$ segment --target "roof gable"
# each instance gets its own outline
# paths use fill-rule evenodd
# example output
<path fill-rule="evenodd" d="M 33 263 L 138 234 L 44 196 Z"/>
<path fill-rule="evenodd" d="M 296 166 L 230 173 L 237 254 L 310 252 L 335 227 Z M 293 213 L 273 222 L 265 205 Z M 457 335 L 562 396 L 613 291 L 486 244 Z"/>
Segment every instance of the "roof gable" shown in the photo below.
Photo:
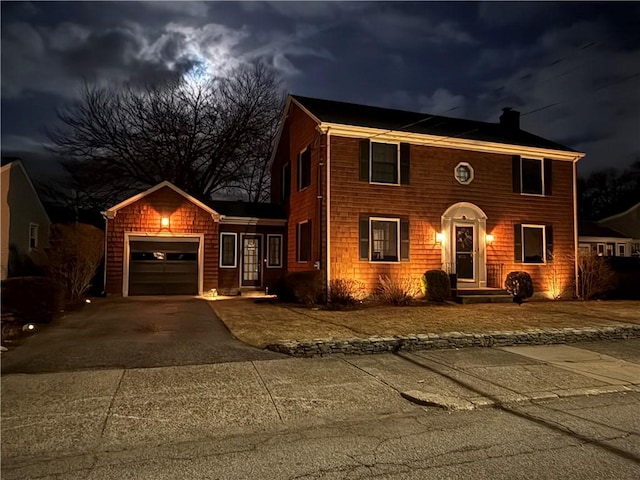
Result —
<path fill-rule="evenodd" d="M 164 181 L 145 191 L 131 197 L 105 211 L 106 218 L 114 218 L 117 213 L 117 211 L 140 200 L 148 195 L 166 187 L 171 189 L 192 203 L 196 205 L 211 215 L 214 220 L 220 220 L 220 214 L 216 211 L 204 203 L 192 196 L 188 194 L 168 181 Z"/>
<path fill-rule="evenodd" d="M 15 158 L 11 157 L 5 164 L 0 167 L 1 172 L 9 171 L 10 172 L 16 169 L 25 179 L 36 200 L 39 207 L 46 218 L 50 221 L 49 216 L 44 206 L 32 181 L 20 159 Z M 8 190 L 9 185 L 2 185 L 3 190 Z M 9 182 L 11 182 L 11 176 L 9 176 Z"/>

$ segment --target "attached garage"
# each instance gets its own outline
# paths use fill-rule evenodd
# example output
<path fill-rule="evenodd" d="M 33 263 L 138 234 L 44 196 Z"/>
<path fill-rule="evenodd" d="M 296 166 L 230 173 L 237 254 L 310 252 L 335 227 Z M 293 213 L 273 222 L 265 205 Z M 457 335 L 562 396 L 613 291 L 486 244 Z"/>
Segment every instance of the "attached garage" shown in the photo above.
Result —
<path fill-rule="evenodd" d="M 199 291 L 199 238 L 142 238 L 129 237 L 129 246 L 128 295 L 197 295 Z"/>

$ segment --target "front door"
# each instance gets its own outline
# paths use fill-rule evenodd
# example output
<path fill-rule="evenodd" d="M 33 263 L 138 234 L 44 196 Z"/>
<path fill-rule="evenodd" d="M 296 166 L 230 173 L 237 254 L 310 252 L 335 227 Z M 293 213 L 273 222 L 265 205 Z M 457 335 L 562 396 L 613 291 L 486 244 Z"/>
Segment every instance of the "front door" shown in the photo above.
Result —
<path fill-rule="evenodd" d="M 454 224 L 454 255 L 458 282 L 462 288 L 467 287 L 477 286 L 475 254 L 477 242 L 476 239 L 476 232 L 477 230 L 473 224 Z"/>
<path fill-rule="evenodd" d="M 243 236 L 242 247 L 242 261 L 241 286 L 260 286 L 261 268 L 261 251 L 260 236 L 246 236 Z"/>

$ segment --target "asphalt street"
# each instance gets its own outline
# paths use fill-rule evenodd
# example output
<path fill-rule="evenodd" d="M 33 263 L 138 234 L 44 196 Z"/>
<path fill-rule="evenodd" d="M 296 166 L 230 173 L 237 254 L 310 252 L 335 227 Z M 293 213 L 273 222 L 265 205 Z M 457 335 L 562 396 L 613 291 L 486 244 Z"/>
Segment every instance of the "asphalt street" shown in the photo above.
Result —
<path fill-rule="evenodd" d="M 184 366 L 5 375 L 2 379 L 2 479 L 49 478 L 53 479 L 190 478 L 510 478 L 636 478 L 640 466 L 640 339 L 623 341 L 515 349 L 470 349 L 319 359 L 283 359 Z M 407 391 L 435 401 L 428 407 L 407 399 Z"/>

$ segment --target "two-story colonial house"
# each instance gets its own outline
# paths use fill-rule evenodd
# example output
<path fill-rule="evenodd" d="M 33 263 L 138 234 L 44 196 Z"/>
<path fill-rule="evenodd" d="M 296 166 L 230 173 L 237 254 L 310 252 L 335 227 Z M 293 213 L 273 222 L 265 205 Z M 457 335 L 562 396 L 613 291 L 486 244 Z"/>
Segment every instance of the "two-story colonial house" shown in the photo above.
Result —
<path fill-rule="evenodd" d="M 351 278 L 362 281 L 370 292 L 376 288 L 380 275 L 420 277 L 428 269 L 442 269 L 456 275 L 458 289 L 470 288 L 501 287 L 508 272 L 521 269 L 530 273 L 537 293 L 572 294 L 577 272 L 574 260 L 577 254 L 576 164 L 585 154 L 519 129 L 519 113 L 505 108 L 497 124 L 290 95 L 287 101 L 272 158 L 272 202 L 284 205 L 287 217 L 287 268 L 288 272 L 321 269 L 328 287 L 332 279 Z"/>

